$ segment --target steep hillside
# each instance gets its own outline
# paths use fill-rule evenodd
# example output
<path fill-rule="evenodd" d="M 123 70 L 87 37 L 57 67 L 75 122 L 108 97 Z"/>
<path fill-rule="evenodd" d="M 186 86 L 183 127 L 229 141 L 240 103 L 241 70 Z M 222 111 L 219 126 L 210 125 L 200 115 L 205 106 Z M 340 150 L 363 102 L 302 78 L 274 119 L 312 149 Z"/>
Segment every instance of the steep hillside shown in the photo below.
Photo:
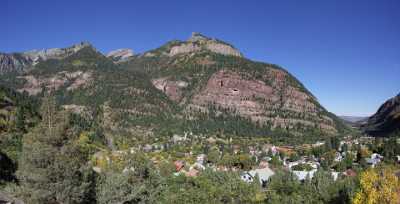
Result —
<path fill-rule="evenodd" d="M 225 42 L 202 35 L 198 33 L 194 33 L 187 41 L 172 41 L 156 49 L 137 55 L 128 50 L 119 50 L 112 52 L 106 57 L 89 44 L 67 52 L 60 57 L 48 57 L 31 64 L 31 68 L 12 75 L 4 74 L 1 81 L 21 92 L 26 92 L 31 95 L 42 96 L 47 92 L 53 92 L 63 107 L 99 121 L 109 138 L 111 143 L 115 143 L 115 137 L 124 138 L 128 135 L 131 139 L 140 136 L 169 136 L 175 133 L 193 132 L 195 134 L 221 134 L 235 136 L 265 137 L 285 142 L 298 142 L 308 140 L 317 140 L 324 136 L 341 134 L 347 127 L 336 116 L 326 111 L 317 100 L 298 80 L 285 70 L 276 65 L 252 61 L 246 58 L 233 46 Z"/>
<path fill-rule="evenodd" d="M 400 131 L 400 94 L 386 101 L 378 110 L 374 115 L 370 117 L 361 125 L 361 129 L 366 133 L 373 136 L 387 136 L 397 131 Z"/>
<path fill-rule="evenodd" d="M 13 173 L 15 170 L 15 165 L 21 150 L 22 140 L 22 135 L 26 133 L 31 128 L 36 125 L 40 118 L 38 111 L 38 101 L 27 95 L 21 94 L 9 88 L 0 85 L 0 186 L 3 181 L 9 181 L 13 179 Z"/>
<path fill-rule="evenodd" d="M 0 74 L 11 73 L 21 73 L 31 68 L 37 64 L 41 61 L 52 59 L 62 59 L 75 53 L 81 49 L 92 45 L 86 42 L 82 42 L 67 48 L 56 48 L 37 50 L 33 50 L 25 52 L 19 53 L 13 53 L 9 54 L 5 53 L 0 53 Z"/>
<path fill-rule="evenodd" d="M 125 69 L 139 71 L 147 74 L 152 78 L 152 82 L 156 88 L 163 92 L 181 107 L 187 120 L 202 124 L 203 119 L 217 123 L 217 127 L 227 130 L 233 130 L 242 134 L 270 135 L 272 133 L 264 130 L 282 130 L 293 135 L 312 137 L 317 131 L 319 135 L 328 134 L 335 134 L 347 128 L 340 119 L 325 110 L 316 99 L 298 80 L 285 70 L 276 65 L 252 61 L 244 58 L 242 54 L 232 46 L 227 43 L 195 33 L 186 41 L 172 41 L 159 48 L 134 57 L 128 62 L 122 65 Z M 213 44 L 217 47 L 221 46 L 227 49 L 210 50 L 207 46 L 196 46 Z M 254 131 L 247 130 L 243 133 L 240 128 L 245 129 L 250 126 Z M 230 123 L 227 121 L 238 121 L 240 117 L 241 123 Z M 244 120 L 249 126 L 242 125 Z M 231 128 L 237 125 L 239 128 Z M 185 49 L 190 47 L 195 49 Z"/>
<path fill-rule="evenodd" d="M 17 92 L 9 88 L 0 85 L 0 135 L 3 133 L 26 129 L 32 126 L 38 116 L 37 112 L 38 102 L 32 98 L 26 95 Z"/>

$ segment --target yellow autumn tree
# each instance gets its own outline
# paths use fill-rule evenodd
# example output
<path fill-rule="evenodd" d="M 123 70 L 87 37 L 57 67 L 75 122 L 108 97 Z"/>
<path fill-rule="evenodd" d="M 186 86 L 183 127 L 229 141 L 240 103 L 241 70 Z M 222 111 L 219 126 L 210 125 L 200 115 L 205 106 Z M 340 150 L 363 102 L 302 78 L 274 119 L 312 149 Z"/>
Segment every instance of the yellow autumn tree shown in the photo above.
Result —
<path fill-rule="evenodd" d="M 353 199 L 353 204 L 397 204 L 400 202 L 399 198 L 400 186 L 400 181 L 394 173 L 394 171 L 390 168 L 385 168 L 381 169 L 369 169 L 362 173 L 360 177 L 360 189 L 355 195 Z"/>

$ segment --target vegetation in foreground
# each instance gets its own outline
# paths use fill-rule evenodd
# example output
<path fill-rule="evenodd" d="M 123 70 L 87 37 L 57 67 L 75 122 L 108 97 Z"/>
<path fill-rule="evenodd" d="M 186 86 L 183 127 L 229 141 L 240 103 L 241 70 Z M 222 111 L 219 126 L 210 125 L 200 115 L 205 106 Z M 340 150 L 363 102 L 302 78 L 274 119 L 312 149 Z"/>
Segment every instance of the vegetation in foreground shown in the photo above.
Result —
<path fill-rule="evenodd" d="M 222 139 L 205 143 L 199 143 L 195 140 L 187 140 L 160 150 L 155 151 L 121 144 L 116 151 L 108 148 L 102 130 L 96 121 L 89 121 L 77 115 L 59 109 L 53 97 L 45 97 L 40 110 L 41 118 L 33 128 L 11 129 L 6 134 L 18 132 L 24 135 L 12 144 L 7 137 L 2 137 L 2 158 L 0 179 L 2 191 L 28 203 L 160 203 L 397 203 L 399 199 L 400 182 L 398 177 L 399 169 L 395 156 L 400 154 L 399 134 L 388 140 L 379 139 L 351 147 L 341 146 L 345 152 L 355 152 L 355 157 L 346 156 L 341 162 L 335 161 L 331 155 L 338 151 L 340 142 L 336 139 L 327 140 L 322 146 L 303 149 L 296 149 L 290 153 L 278 152 L 275 156 L 271 153 L 260 157 L 272 157 L 268 164 L 276 173 L 270 177 L 266 185 L 261 185 L 257 176 L 253 182 L 246 182 L 241 179 L 242 172 L 253 168 L 262 162 L 250 153 L 254 145 L 250 139 L 236 151 L 234 139 L 227 143 Z M 322 158 L 321 165 L 311 179 L 308 175 L 304 180 L 300 180 L 295 174 L 284 166 L 282 162 L 291 161 L 306 156 Z M 185 159 L 187 163 L 193 162 L 197 153 L 205 154 L 207 159 L 204 170 L 200 170 L 194 175 L 177 172 L 176 165 L 172 162 Z M 385 160 L 372 169 L 364 160 L 374 152 L 384 155 Z M 340 172 L 350 169 L 356 171 L 356 176 L 341 176 L 336 179 L 331 175 L 332 170 Z M 308 170 L 306 165 L 299 165 L 293 170 Z M 220 170 L 221 165 L 229 170 Z M 139 141 L 137 147 L 143 146 Z M 185 154 L 186 150 L 193 154 Z"/>

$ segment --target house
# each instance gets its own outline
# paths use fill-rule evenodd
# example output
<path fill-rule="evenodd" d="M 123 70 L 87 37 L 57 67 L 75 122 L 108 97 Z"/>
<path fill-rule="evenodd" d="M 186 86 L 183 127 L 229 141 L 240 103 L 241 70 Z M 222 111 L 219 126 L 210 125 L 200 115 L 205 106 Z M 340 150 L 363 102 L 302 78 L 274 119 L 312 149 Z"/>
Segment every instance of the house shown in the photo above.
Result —
<path fill-rule="evenodd" d="M 151 152 L 153 148 L 152 145 L 148 144 L 147 144 L 143 147 L 143 151 L 146 152 Z"/>
<path fill-rule="evenodd" d="M 205 160 L 206 160 L 206 155 L 204 154 L 199 154 L 196 158 L 196 162 L 203 165 Z"/>
<path fill-rule="evenodd" d="M 335 172 L 333 171 L 332 170 L 331 175 L 334 181 L 336 181 L 339 175 L 339 172 Z"/>
<path fill-rule="evenodd" d="M 370 158 L 367 158 L 365 159 L 367 164 L 371 165 L 371 167 L 375 167 L 378 163 L 380 163 L 383 158 L 384 157 L 376 153 L 373 153 Z"/>
<path fill-rule="evenodd" d="M 172 138 L 172 142 L 174 143 L 178 143 L 186 140 L 187 139 L 185 135 L 185 137 L 182 137 L 176 134 L 174 134 Z"/>
<path fill-rule="evenodd" d="M 242 176 L 241 174 L 241 179 L 246 182 L 253 182 L 256 176 L 257 175 L 258 175 L 260 184 L 264 187 L 265 187 L 267 182 L 268 182 L 269 178 L 275 174 L 270 168 L 266 167 L 266 168 L 252 170 L 247 172 L 243 172 Z"/>
<path fill-rule="evenodd" d="M 335 155 L 334 161 L 337 162 L 339 162 L 343 160 L 343 156 L 338 152 L 336 152 Z"/>
<path fill-rule="evenodd" d="M 178 173 L 180 171 L 184 168 L 185 164 L 184 166 L 184 161 L 179 160 L 174 162 L 175 168 Z"/>
<path fill-rule="evenodd" d="M 193 164 L 192 167 L 191 165 L 189 169 L 204 170 L 206 169 L 204 165 L 197 163 Z"/>
<path fill-rule="evenodd" d="M 298 178 L 300 181 L 304 181 L 307 177 L 307 176 L 311 179 L 312 179 L 314 174 L 317 170 L 318 169 L 314 169 L 310 171 L 292 171 Z"/>

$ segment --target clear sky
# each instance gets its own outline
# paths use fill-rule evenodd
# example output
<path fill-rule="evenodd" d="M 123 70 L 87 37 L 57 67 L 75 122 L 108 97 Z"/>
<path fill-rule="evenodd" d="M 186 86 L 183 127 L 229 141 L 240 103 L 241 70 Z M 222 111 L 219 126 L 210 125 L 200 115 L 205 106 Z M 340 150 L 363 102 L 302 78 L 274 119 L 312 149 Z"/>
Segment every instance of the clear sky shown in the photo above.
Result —
<path fill-rule="evenodd" d="M 230 0 L 163 0 L 127 1 L 74 0 L 62 1 L 2 0 L 0 12 L 1 25 L 0 34 L 0 52 L 15 52 L 41 48 L 64 47 L 82 41 L 89 41 L 100 51 L 105 52 L 119 48 L 132 48 L 136 53 L 155 48 L 172 39 L 187 39 L 190 35 L 194 31 L 229 42 L 239 49 L 247 58 L 281 65 L 298 78 L 319 100 L 328 110 L 337 114 L 362 116 L 374 113 L 385 100 L 400 93 L 400 0 L 394 0 L 283 0 L 279 1 L 257 0 L 240 1 Z"/>

